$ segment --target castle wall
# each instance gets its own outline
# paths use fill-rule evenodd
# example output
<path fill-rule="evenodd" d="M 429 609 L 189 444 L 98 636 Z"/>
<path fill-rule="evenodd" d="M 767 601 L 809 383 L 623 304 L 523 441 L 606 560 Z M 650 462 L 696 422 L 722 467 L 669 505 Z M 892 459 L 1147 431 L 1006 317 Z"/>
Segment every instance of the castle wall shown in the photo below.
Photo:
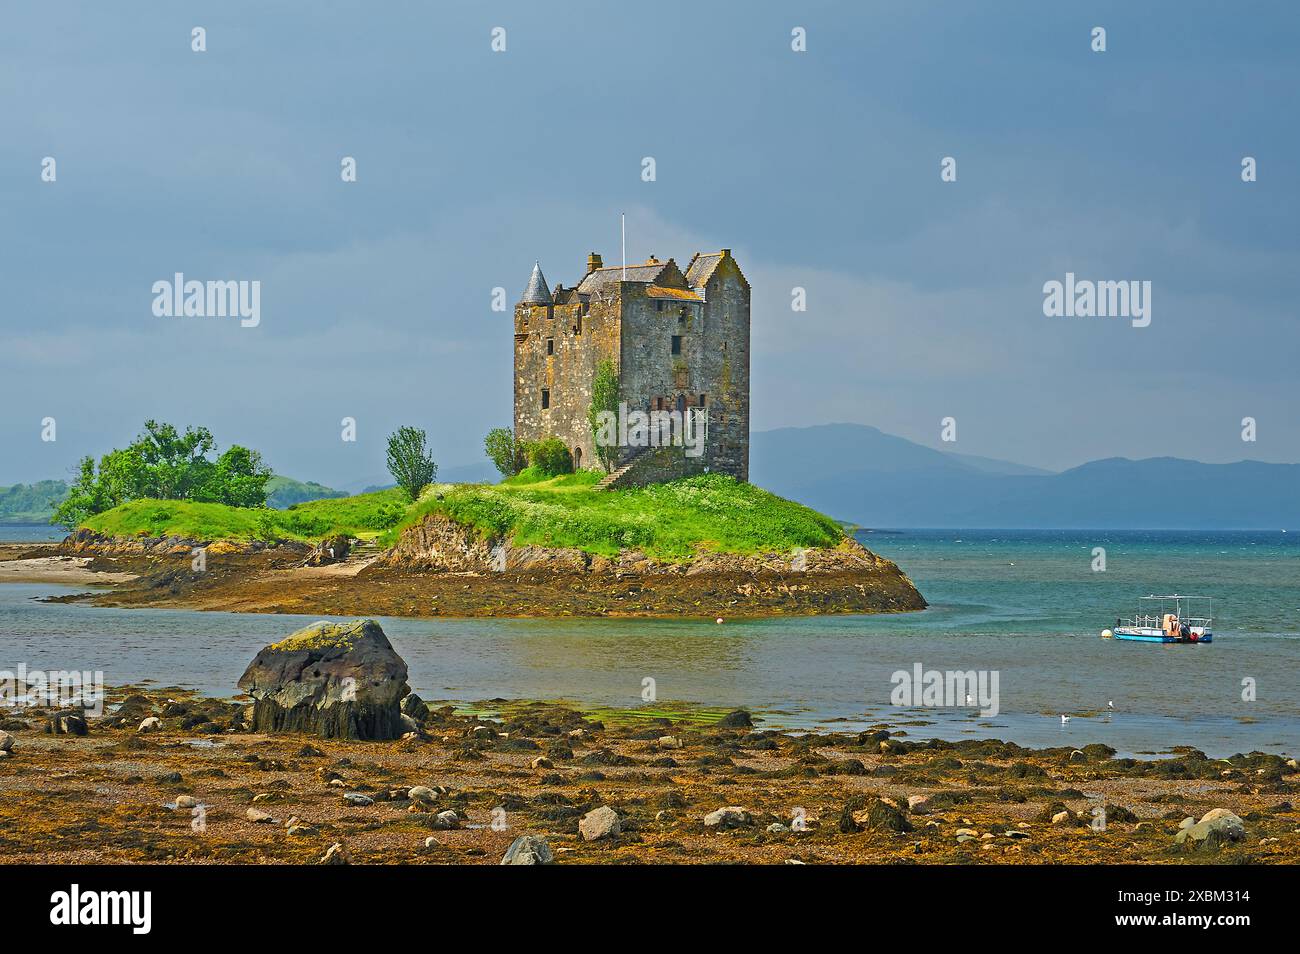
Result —
<path fill-rule="evenodd" d="M 519 440 L 534 441 L 552 436 L 559 437 L 585 468 L 598 466 L 587 416 L 591 400 L 591 387 L 597 365 L 606 358 L 617 361 L 620 319 L 618 303 L 593 300 L 585 310 L 581 302 L 552 306 L 519 304 L 515 311 L 515 390 L 514 429 Z M 549 408 L 543 408 L 543 390 L 549 391 Z"/>

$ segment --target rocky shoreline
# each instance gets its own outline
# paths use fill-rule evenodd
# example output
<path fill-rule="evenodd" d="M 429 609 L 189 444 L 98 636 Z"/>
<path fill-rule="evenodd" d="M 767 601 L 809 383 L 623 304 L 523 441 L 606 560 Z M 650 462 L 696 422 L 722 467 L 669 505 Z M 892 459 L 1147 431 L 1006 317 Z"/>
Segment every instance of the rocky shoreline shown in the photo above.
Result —
<path fill-rule="evenodd" d="M 397 741 L 356 741 L 254 731 L 248 704 L 199 697 L 176 688 L 123 687 L 111 693 L 111 710 L 81 723 L 48 710 L 10 710 L 0 733 L 0 859 L 6 863 L 435 863 L 866 863 L 955 864 L 1294 863 L 1300 860 L 1297 764 L 1261 752 L 1212 761 L 1192 748 L 1153 762 L 1118 759 L 1103 745 L 1033 750 L 996 740 L 910 741 L 904 731 L 882 725 L 860 733 L 791 734 L 763 726 L 746 712 L 632 710 L 600 721 L 571 707 L 538 702 L 493 700 L 496 718 L 443 705 L 405 706 L 417 728 Z"/>
<path fill-rule="evenodd" d="M 312 546 L 295 542 L 237 544 L 172 537 L 117 539 L 79 530 L 54 549 L 60 555 L 91 559 L 89 569 L 134 576 L 102 593 L 60 600 L 85 599 L 100 606 L 163 607 L 273 613 L 480 617 L 656 617 L 723 619 L 766 616 L 901 612 L 925 609 L 926 601 L 899 567 L 847 538 L 835 548 L 809 549 L 798 553 L 745 556 L 707 552 L 688 562 L 656 561 L 632 550 L 610 558 L 559 548 L 515 547 L 506 540 L 493 544 L 442 518 L 431 517 L 406 532 L 387 552 L 355 547 L 355 541 L 340 539 Z M 191 557 L 197 549 L 204 552 L 203 569 L 195 570 Z"/>

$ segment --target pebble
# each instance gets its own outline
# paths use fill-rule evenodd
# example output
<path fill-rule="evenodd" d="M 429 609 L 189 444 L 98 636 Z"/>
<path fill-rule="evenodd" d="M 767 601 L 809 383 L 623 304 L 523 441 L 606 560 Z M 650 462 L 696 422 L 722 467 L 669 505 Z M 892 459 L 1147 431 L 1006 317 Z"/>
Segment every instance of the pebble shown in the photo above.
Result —
<path fill-rule="evenodd" d="M 915 814 L 927 814 L 930 809 L 930 800 L 929 796 L 920 794 L 915 794 L 908 797 L 908 811 Z"/>
<path fill-rule="evenodd" d="M 0 730 L 0 751 L 7 752 L 11 752 L 15 742 L 14 737 L 8 732 Z"/>
<path fill-rule="evenodd" d="M 540 756 L 535 758 L 529 763 L 531 768 L 536 769 L 550 769 L 554 768 L 554 764 L 551 759 L 544 756 Z"/>
<path fill-rule="evenodd" d="M 351 792 L 343 794 L 343 801 L 345 805 L 357 807 L 365 807 L 373 805 L 374 802 L 372 798 L 364 794 L 356 792 Z"/>
<path fill-rule="evenodd" d="M 1051 820 L 1051 824 L 1055 825 L 1067 823 L 1071 817 L 1070 812 L 1068 810 L 1059 812 L 1052 816 Z"/>
<path fill-rule="evenodd" d="M 657 740 L 657 744 L 660 748 L 675 749 L 679 749 L 683 747 L 682 741 L 677 737 L 669 735 L 661 737 Z"/>
<path fill-rule="evenodd" d="M 249 808 L 246 812 L 246 817 L 248 821 L 255 823 L 261 823 L 265 824 L 272 823 L 276 820 L 269 814 L 259 809 Z"/>
<path fill-rule="evenodd" d="M 148 733 L 161 730 L 163 726 L 161 719 L 153 715 L 142 720 L 139 724 L 137 730 L 138 733 Z"/>
<path fill-rule="evenodd" d="M 180 795 L 175 800 L 176 809 L 192 809 L 198 806 L 197 799 L 190 795 Z"/>

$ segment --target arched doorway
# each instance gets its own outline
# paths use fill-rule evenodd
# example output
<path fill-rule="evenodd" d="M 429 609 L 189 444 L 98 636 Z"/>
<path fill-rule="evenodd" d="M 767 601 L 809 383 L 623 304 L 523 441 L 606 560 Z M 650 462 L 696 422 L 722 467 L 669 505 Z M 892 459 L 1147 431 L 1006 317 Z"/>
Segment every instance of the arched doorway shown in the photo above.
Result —
<path fill-rule="evenodd" d="M 575 447 L 573 451 L 573 459 L 575 471 L 580 470 L 582 465 L 582 449 L 579 447 Z"/>

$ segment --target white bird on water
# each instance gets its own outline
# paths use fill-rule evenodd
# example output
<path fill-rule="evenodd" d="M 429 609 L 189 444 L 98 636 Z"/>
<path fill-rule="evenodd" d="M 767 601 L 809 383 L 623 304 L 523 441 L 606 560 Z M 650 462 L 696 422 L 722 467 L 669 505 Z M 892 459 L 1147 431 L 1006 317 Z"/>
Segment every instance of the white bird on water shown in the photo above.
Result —
<path fill-rule="evenodd" d="M 1062 724 L 1068 723 L 1070 720 L 1070 716 L 1062 714 L 1061 719 Z"/>
<path fill-rule="evenodd" d="M 1108 709 L 1112 710 L 1114 709 L 1114 705 L 1113 701 L 1108 701 Z"/>

